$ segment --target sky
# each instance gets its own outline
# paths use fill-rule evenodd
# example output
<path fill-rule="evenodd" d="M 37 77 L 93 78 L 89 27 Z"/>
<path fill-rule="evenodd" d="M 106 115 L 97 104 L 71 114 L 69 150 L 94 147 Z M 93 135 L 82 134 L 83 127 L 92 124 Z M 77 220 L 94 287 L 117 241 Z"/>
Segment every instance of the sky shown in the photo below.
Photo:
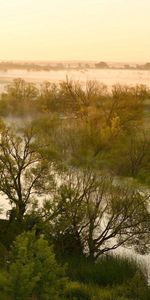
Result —
<path fill-rule="evenodd" d="M 150 9 L 150 0 L 0 0 L 0 60 L 79 60 L 127 62 L 145 62 L 150 61 L 150 19 L 149 15 Z"/>

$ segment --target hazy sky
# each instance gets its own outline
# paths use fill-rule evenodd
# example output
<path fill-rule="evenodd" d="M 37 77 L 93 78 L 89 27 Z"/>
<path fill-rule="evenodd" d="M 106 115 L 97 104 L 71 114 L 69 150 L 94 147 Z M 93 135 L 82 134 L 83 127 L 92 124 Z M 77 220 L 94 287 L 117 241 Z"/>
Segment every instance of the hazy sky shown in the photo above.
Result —
<path fill-rule="evenodd" d="M 150 61 L 150 0 L 0 0 L 0 59 L 35 60 L 65 60 L 69 59 L 90 60 L 123 61 Z"/>

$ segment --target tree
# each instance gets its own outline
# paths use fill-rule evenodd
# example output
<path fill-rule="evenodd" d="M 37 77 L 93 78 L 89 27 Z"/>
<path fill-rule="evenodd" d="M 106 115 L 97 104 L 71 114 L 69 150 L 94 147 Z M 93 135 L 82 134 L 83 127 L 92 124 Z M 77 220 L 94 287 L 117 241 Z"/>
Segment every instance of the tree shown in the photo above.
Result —
<path fill-rule="evenodd" d="M 87 159 L 90 163 L 95 160 L 96 164 L 99 159 L 99 164 L 104 166 L 105 164 L 104 160 L 106 159 L 107 167 L 109 162 L 108 158 L 114 147 L 119 146 L 119 142 L 123 144 L 123 138 L 127 136 L 136 134 L 144 125 L 144 102 L 149 92 L 147 88 L 143 86 L 137 86 L 133 88 L 126 86 L 114 85 L 110 93 L 106 87 L 98 84 L 97 82 L 89 81 L 83 86 L 81 83 L 72 81 L 67 78 L 66 82 L 61 83 L 58 93 L 64 105 L 62 112 L 63 113 L 62 124 L 57 131 L 57 135 L 60 146 L 60 148 L 64 150 L 70 160 L 79 162 Z"/>
<path fill-rule="evenodd" d="M 3 277 L 1 276 L 6 285 L 3 288 L 10 297 L 15 300 L 22 300 L 37 299 L 44 300 L 55 299 L 53 300 L 63 299 L 63 291 L 66 281 L 64 273 L 64 269 L 57 264 L 54 254 L 51 247 L 49 247 L 48 242 L 41 236 L 37 239 L 33 231 L 19 235 L 13 245 L 11 257 L 11 260 L 8 266 L 8 270 L 5 274 L 5 281 L 3 272 Z"/>
<path fill-rule="evenodd" d="M 60 111 L 60 106 L 61 104 L 59 98 L 59 89 L 57 84 L 48 82 L 49 81 L 45 81 L 41 86 L 39 93 L 39 96 L 37 100 L 37 105 L 39 110 L 43 112 L 55 112 Z"/>
<path fill-rule="evenodd" d="M 24 80 L 20 78 L 13 80 L 13 82 L 7 86 L 5 91 L 1 96 L 1 102 L 2 113 L 5 115 L 10 115 L 11 112 L 14 115 L 18 114 L 20 115 L 31 114 L 32 111 L 35 112 L 35 101 L 37 98 L 39 92 L 37 88 L 33 83 L 29 83 Z"/>
<path fill-rule="evenodd" d="M 138 243 L 138 250 L 142 252 L 146 250 L 148 239 L 150 233 L 149 212 L 148 207 L 149 195 L 145 192 L 141 192 L 138 188 L 133 185 L 125 183 L 117 182 L 115 178 L 106 174 L 99 174 L 89 170 L 79 171 L 71 171 L 65 177 L 55 199 L 55 203 L 57 212 L 57 216 L 55 215 L 53 234 L 56 232 L 56 237 L 60 236 L 62 237 L 69 233 L 73 234 L 74 238 L 74 244 L 80 245 L 81 254 L 86 253 L 91 260 L 96 259 L 102 254 L 117 248 L 122 245 L 126 245 L 130 243 L 136 247 Z M 143 240 L 145 240 L 145 249 L 143 246 Z"/>
<path fill-rule="evenodd" d="M 0 192 L 5 195 L 6 195 L 9 201 L 13 208 L 10 217 L 14 216 L 19 222 L 21 222 L 25 213 L 35 194 L 41 195 L 44 192 L 51 187 L 52 182 L 51 163 L 42 158 L 42 154 L 38 150 L 38 146 L 33 142 L 35 141 L 34 132 L 32 128 L 22 130 L 22 132 L 15 132 L 9 128 L 6 127 L 1 133 L 0 140 Z"/>
<path fill-rule="evenodd" d="M 95 68 L 100 69 L 108 69 L 109 67 L 109 65 L 105 62 L 100 62 L 95 64 Z"/>

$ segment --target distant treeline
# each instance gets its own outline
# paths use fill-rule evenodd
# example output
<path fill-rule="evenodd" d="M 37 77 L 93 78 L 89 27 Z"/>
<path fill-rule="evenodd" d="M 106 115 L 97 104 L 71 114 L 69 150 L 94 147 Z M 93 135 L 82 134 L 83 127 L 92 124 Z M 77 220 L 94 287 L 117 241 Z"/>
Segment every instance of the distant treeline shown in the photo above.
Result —
<path fill-rule="evenodd" d="M 111 65 L 107 63 L 102 61 L 97 63 L 85 63 L 75 62 L 65 63 L 61 62 L 55 63 L 45 63 L 25 62 L 13 62 L 1 61 L 0 64 L 0 70 L 7 72 L 8 70 L 12 70 L 16 69 L 18 70 L 37 71 L 50 71 L 54 70 L 55 71 L 73 69 L 77 70 L 94 69 L 113 69 L 142 70 L 150 70 L 150 63 L 148 62 L 144 64 L 131 65 L 129 64 L 115 65 Z"/>

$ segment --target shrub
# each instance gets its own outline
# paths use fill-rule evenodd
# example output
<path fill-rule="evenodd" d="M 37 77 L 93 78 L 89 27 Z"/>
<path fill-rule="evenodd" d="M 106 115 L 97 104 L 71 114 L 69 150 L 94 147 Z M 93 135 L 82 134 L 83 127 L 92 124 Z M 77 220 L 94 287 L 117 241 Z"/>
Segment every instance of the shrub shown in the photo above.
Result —
<path fill-rule="evenodd" d="M 35 297 L 35 299 L 46 300 L 52 299 L 55 300 L 62 299 L 63 295 L 64 288 L 66 280 L 64 276 L 64 271 L 57 263 L 54 256 L 52 249 L 48 245 L 48 243 L 42 236 L 37 239 L 33 231 L 29 233 L 25 233 L 18 236 L 13 246 L 12 255 L 12 259 L 8 268 L 8 272 L 4 274 L 0 273 L 1 283 L 5 282 L 5 286 L 8 294 L 11 300 L 27 300 Z"/>

